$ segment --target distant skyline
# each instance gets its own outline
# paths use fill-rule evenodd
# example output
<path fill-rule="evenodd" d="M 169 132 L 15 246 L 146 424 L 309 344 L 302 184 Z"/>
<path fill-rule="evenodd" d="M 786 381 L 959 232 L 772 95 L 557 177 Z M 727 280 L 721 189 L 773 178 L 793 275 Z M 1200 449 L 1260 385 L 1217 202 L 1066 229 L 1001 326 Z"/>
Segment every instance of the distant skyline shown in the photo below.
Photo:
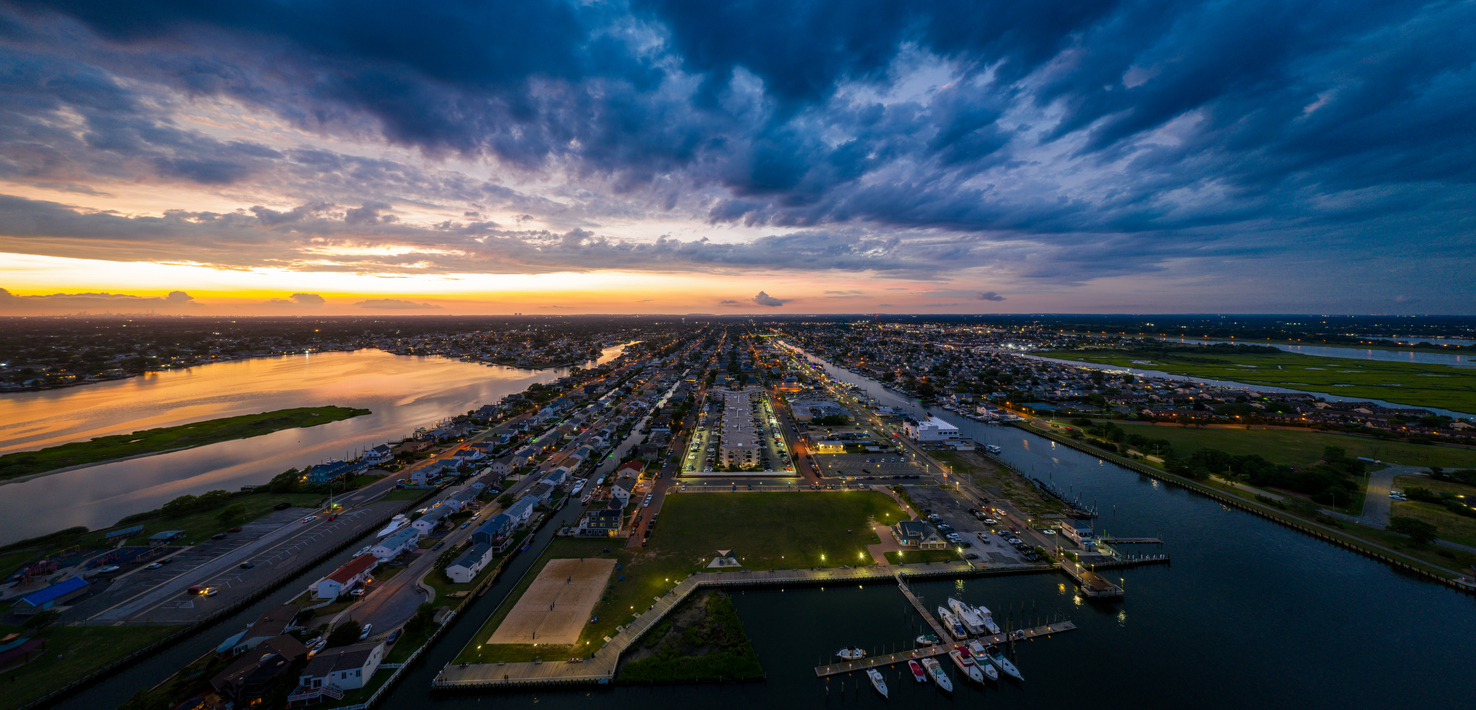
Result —
<path fill-rule="evenodd" d="M 237 315 L 688 313 L 1195 313 L 1472 314 L 1476 299 L 1476 4 L 1431 2 L 905 2 L 814 0 L 713 3 L 629 1 L 199 3 L 0 0 L 0 316 L 89 312 Z"/>

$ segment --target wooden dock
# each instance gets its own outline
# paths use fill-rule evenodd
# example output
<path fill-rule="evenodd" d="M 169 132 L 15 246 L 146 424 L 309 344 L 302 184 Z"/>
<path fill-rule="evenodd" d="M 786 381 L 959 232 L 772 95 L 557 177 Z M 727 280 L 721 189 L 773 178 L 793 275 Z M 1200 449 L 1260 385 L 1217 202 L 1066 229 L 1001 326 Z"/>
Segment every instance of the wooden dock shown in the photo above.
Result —
<path fill-rule="evenodd" d="M 942 643 L 953 638 L 949 630 L 945 629 L 929 610 L 925 606 L 920 598 L 913 594 L 900 571 L 896 576 L 898 586 L 903 595 L 911 602 L 915 609 L 924 619 Z"/>
<path fill-rule="evenodd" d="M 1102 538 L 1101 541 L 1110 545 L 1115 544 L 1156 544 L 1161 545 L 1165 543 L 1159 538 L 1141 537 L 1136 538 L 1132 537 L 1110 537 L 1108 538 Z"/>
<path fill-rule="evenodd" d="M 1122 588 L 1062 554 L 1058 559 L 1060 569 L 1078 583 L 1081 593 L 1085 596 L 1093 598 L 1102 598 L 1123 597 L 1125 592 Z"/>
<path fill-rule="evenodd" d="M 824 677 L 902 663 L 913 660 L 942 655 L 954 644 L 942 643 L 935 646 L 876 656 L 815 667 L 815 672 L 818 677 Z M 986 636 L 975 639 L 985 646 L 1003 644 L 1012 637 L 1016 641 L 1026 640 L 1074 630 L 1077 628 L 1073 622 L 1064 621 L 1025 629 L 1021 629 L 1009 633 Z"/>

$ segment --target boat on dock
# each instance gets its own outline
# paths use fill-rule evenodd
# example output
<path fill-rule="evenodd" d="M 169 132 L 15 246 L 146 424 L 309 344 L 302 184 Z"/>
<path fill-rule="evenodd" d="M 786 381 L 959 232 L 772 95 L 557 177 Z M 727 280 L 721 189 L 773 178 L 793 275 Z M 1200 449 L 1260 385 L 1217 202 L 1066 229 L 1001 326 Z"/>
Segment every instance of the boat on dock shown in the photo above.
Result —
<path fill-rule="evenodd" d="M 869 668 L 866 672 L 875 690 L 885 698 L 888 698 L 888 690 L 884 678 L 880 672 L 873 668 Z"/>
<path fill-rule="evenodd" d="M 979 641 L 970 641 L 969 648 L 971 654 L 976 661 L 976 665 L 990 681 L 997 681 L 999 677 L 998 671 L 992 663 L 985 659 L 984 647 Z"/>
<path fill-rule="evenodd" d="M 958 646 L 950 650 L 948 655 L 959 668 L 969 679 L 979 683 L 983 683 L 985 678 L 984 674 L 978 667 L 967 648 L 963 646 Z"/>
<path fill-rule="evenodd" d="M 994 635 L 1001 633 L 1001 629 L 992 617 L 992 613 L 987 607 L 979 606 L 974 609 L 989 634 Z"/>
<path fill-rule="evenodd" d="M 866 655 L 864 650 L 858 647 L 848 647 L 842 649 L 836 653 L 836 656 L 846 660 L 857 660 L 864 657 Z"/>
<path fill-rule="evenodd" d="M 916 638 L 915 642 L 917 645 L 926 647 L 935 645 L 941 642 L 937 635 L 933 634 L 924 634 Z"/>
<path fill-rule="evenodd" d="M 913 675 L 916 682 L 921 683 L 927 682 L 927 675 L 924 671 L 922 665 L 915 660 L 908 660 L 908 665 Z"/>
<path fill-rule="evenodd" d="M 983 622 L 974 608 L 952 597 L 946 599 L 949 606 L 971 635 L 981 635 L 985 629 Z"/>
<path fill-rule="evenodd" d="M 985 648 L 984 658 L 1005 674 L 1018 680 L 1024 681 L 1022 676 L 1014 664 L 1007 659 L 997 647 L 993 646 Z"/>
<path fill-rule="evenodd" d="M 924 666 L 935 682 L 941 688 L 951 693 L 953 689 L 951 681 L 939 663 L 933 658 L 929 657 L 922 660 Z"/>
<path fill-rule="evenodd" d="M 950 611 L 942 606 L 936 608 L 938 616 L 944 626 L 956 639 L 961 640 L 967 639 L 969 635 L 966 629 Z"/>

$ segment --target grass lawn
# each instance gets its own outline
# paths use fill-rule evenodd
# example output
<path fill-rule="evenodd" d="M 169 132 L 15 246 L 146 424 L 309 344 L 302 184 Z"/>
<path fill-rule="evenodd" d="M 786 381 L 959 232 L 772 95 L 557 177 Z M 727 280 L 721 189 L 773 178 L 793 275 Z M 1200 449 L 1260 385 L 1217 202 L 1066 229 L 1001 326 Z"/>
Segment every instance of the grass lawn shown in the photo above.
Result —
<path fill-rule="evenodd" d="M 961 559 L 955 550 L 909 550 L 904 553 L 895 551 L 885 553 L 886 558 L 890 564 L 900 564 L 904 562 L 910 564 L 940 562 L 955 562 Z"/>
<path fill-rule="evenodd" d="M 178 627 L 164 626 L 85 626 L 81 627 L 49 627 L 35 635 L 47 641 L 46 651 L 35 662 L 4 674 L 4 692 L 0 694 L 0 708 L 16 708 L 33 701 L 117 660 L 177 631 Z M 0 625 L 0 636 L 23 631 L 19 626 Z"/>
<path fill-rule="evenodd" d="M 397 489 L 389 492 L 380 499 L 384 501 L 417 501 L 435 492 L 437 489 Z"/>
<path fill-rule="evenodd" d="M 1451 469 L 1476 468 L 1476 449 L 1442 445 L 1429 445 L 1385 441 L 1370 437 L 1314 430 L 1211 427 L 1202 428 L 1127 422 L 1115 422 L 1129 433 L 1139 433 L 1146 437 L 1169 440 L 1181 456 L 1201 448 L 1217 449 L 1236 455 L 1258 454 L 1275 463 L 1302 466 L 1308 465 L 1320 459 L 1326 446 L 1345 448 L 1349 456 L 1370 458 L 1403 465 L 1438 466 Z"/>
<path fill-rule="evenodd" d="M 35 474 L 66 467 L 100 462 L 176 449 L 194 447 L 231 440 L 254 437 L 285 429 L 307 427 L 369 414 L 370 410 L 332 406 L 322 407 L 297 408 L 211 420 L 189 424 L 96 438 L 88 442 L 73 442 L 36 451 L 17 452 L 0 456 L 0 479 Z"/>
<path fill-rule="evenodd" d="M 36 549 L 21 549 L 4 553 L 0 553 L 0 579 L 7 578 L 24 564 L 28 562 L 37 555 Z"/>
<path fill-rule="evenodd" d="M 730 549 L 741 558 L 745 569 L 792 568 L 874 564 L 864 548 L 874 539 L 868 520 L 898 520 L 902 513 L 891 497 L 871 491 L 842 491 L 825 493 L 681 494 L 669 496 L 664 502 L 648 548 L 625 548 L 623 539 L 555 539 L 454 662 L 528 661 L 537 656 L 545 660 L 564 660 L 577 654 L 572 646 L 476 645 L 487 640 L 549 559 L 591 557 L 616 559 L 624 568 L 614 572 L 608 593 L 591 611 L 600 621 L 586 625 L 579 641 L 578 652 L 586 654 L 602 645 L 604 636 L 613 636 L 617 627 L 628 622 L 681 579 L 705 569 L 719 549 Z"/>
<path fill-rule="evenodd" d="M 995 495 L 1007 498 L 1020 509 L 1035 517 L 1066 512 L 1066 506 L 1056 499 L 1048 496 L 1017 474 L 975 453 L 930 451 L 928 455 L 948 465 L 953 472 L 966 475 L 979 488 Z"/>
<path fill-rule="evenodd" d="M 145 527 L 141 535 L 130 539 L 134 543 L 140 543 L 155 533 L 166 530 L 181 530 L 185 532 L 184 538 L 171 544 L 197 543 L 208 539 L 213 535 L 262 517 L 273 512 L 276 505 L 286 502 L 295 507 L 316 509 L 317 504 L 325 499 L 324 495 L 312 493 L 270 494 L 270 493 L 243 495 L 230 499 L 226 507 L 240 505 L 244 508 L 243 514 L 224 522 L 217 517 L 224 508 L 203 510 L 176 517 L 159 517 L 140 522 Z M 104 531 L 82 536 L 81 546 L 105 547 Z"/>
<path fill-rule="evenodd" d="M 1041 353 L 1048 356 L 1115 366 L 1151 369 L 1175 374 L 1330 393 L 1342 396 L 1379 399 L 1408 405 L 1437 407 L 1468 413 L 1476 412 L 1476 371 L 1442 365 L 1377 361 L 1311 356 L 1287 352 L 1216 354 L 1107 350 L 1079 350 Z"/>
<path fill-rule="evenodd" d="M 1476 519 L 1456 514 L 1439 505 L 1417 501 L 1395 501 L 1392 505 L 1391 516 L 1410 516 L 1437 526 L 1439 537 L 1460 544 L 1476 547 Z M 1414 487 L 1424 488 L 1435 493 L 1448 493 L 1465 497 L 1469 500 L 1476 500 L 1476 487 L 1453 482 L 1435 480 L 1419 476 L 1396 476 L 1392 486 L 1397 489 L 1406 489 Z"/>

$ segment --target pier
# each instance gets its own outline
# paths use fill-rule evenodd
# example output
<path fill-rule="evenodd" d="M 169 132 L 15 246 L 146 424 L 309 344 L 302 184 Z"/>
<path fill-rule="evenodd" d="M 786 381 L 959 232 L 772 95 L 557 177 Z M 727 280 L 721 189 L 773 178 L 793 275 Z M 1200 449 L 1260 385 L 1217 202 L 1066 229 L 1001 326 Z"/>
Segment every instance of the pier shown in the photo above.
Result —
<path fill-rule="evenodd" d="M 815 670 L 817 677 L 824 677 L 896 664 L 929 657 L 944 655 L 954 645 L 961 642 L 949 643 L 945 642 L 934 646 L 875 656 L 833 664 L 817 666 Z M 1075 624 L 1069 620 L 1045 625 L 977 638 L 978 642 L 986 646 L 1001 644 L 1011 640 L 1017 641 L 1043 637 L 1076 629 Z"/>
<path fill-rule="evenodd" d="M 1109 537 L 1101 538 L 1098 542 L 1109 544 L 1155 544 L 1162 545 L 1164 541 L 1155 537 L 1143 537 L 1139 538 L 1135 537 Z"/>
<path fill-rule="evenodd" d="M 1059 564 L 1059 568 L 1078 583 L 1081 593 L 1085 596 L 1093 598 L 1104 598 L 1123 597 L 1125 592 L 1122 588 L 1076 562 L 1062 554 L 1056 558 Z"/>

